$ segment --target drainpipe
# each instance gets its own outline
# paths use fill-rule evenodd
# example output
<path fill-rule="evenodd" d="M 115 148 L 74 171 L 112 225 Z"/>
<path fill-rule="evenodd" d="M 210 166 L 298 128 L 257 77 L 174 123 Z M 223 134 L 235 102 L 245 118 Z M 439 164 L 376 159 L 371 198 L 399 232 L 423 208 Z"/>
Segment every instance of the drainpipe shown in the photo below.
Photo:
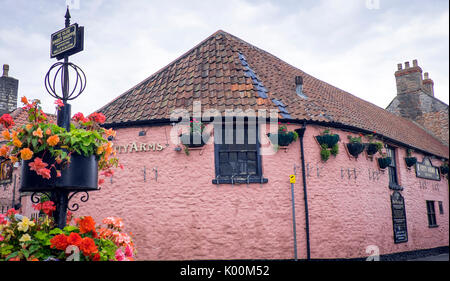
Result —
<path fill-rule="evenodd" d="M 302 170 L 303 191 L 304 195 L 305 215 L 305 220 L 306 240 L 307 260 L 310 260 L 310 246 L 309 225 L 309 216 L 308 209 L 307 190 L 306 181 L 305 162 L 303 140 L 304 133 L 306 129 L 306 123 L 304 122 L 302 127 L 298 129 L 295 129 L 299 137 L 300 143 L 301 162 Z"/>

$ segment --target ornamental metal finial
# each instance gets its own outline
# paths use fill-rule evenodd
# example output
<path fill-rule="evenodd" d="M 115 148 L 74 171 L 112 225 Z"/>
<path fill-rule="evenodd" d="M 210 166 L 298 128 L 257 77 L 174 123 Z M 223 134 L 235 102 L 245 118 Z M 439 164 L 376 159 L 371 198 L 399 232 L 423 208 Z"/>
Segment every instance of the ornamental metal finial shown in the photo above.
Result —
<path fill-rule="evenodd" d="M 65 23 L 65 27 L 68 27 L 70 24 L 70 18 L 71 18 L 69 10 L 69 6 L 67 4 L 67 11 L 66 9 L 65 20 L 66 18 Z"/>

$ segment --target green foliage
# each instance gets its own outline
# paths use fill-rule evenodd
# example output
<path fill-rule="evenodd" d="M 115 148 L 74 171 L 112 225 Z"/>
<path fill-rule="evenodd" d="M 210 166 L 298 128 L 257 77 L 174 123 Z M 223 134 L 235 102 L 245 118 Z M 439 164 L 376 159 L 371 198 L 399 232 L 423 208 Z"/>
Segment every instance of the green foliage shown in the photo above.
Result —
<path fill-rule="evenodd" d="M 355 137 L 348 135 L 348 140 L 349 138 L 350 143 L 362 143 L 362 135 L 361 135 L 357 137 Z"/>
<path fill-rule="evenodd" d="M 321 158 L 323 161 L 327 161 L 329 158 L 331 154 L 330 150 L 329 150 L 325 144 L 321 146 L 321 149 L 320 154 Z"/>
<path fill-rule="evenodd" d="M 330 151 L 333 156 L 336 156 L 339 152 L 339 145 L 336 143 L 331 149 Z"/>

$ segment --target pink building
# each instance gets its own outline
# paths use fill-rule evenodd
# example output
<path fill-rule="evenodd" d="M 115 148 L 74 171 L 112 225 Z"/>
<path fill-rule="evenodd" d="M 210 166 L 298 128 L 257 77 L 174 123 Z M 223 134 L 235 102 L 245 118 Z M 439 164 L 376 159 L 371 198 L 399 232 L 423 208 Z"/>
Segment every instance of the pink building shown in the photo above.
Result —
<path fill-rule="evenodd" d="M 91 215 L 98 221 L 108 215 L 121 216 L 134 237 L 140 260 L 275 259 L 320 259 L 363 258 L 373 254 L 383 255 L 449 246 L 449 193 L 448 180 L 438 168 L 449 158 L 448 145 L 417 123 L 378 107 L 313 77 L 268 53 L 225 32 L 218 31 L 162 69 L 98 110 L 107 116 L 107 125 L 118 132 L 113 141 L 124 169 L 118 169 L 111 180 L 107 180 L 100 191 L 91 192 L 89 201 L 80 205 L 77 215 Z M 197 126 L 201 123 L 207 125 L 203 132 L 205 145 L 186 150 L 179 137 L 190 125 Z M 368 155 L 367 144 L 361 152 L 346 145 L 350 142 L 349 136 L 364 143 L 383 142 L 381 152 L 392 160 L 383 170 L 378 161 L 382 154 Z M 282 124 L 289 131 L 296 131 L 299 138 L 286 146 L 277 146 L 270 142 L 283 141 L 274 137 Z M 319 143 L 324 141 L 325 130 L 340 137 L 337 145 L 322 148 Z M 416 157 L 417 162 L 408 168 L 405 157 Z"/>

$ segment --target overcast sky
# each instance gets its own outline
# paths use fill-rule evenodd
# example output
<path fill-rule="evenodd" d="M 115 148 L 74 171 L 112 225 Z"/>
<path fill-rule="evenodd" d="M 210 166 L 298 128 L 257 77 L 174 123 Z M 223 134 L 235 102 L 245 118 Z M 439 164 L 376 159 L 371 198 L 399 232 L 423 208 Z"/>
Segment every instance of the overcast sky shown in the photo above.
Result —
<path fill-rule="evenodd" d="M 67 3 L 71 4 L 71 21 L 85 27 L 85 39 L 84 50 L 69 59 L 82 68 L 87 76 L 86 90 L 79 98 L 71 102 L 73 112 L 91 113 L 143 80 L 181 55 L 219 29 L 226 31 L 276 56 L 290 64 L 320 79 L 381 107 L 385 108 L 396 95 L 394 72 L 398 64 L 417 59 L 424 72 L 429 72 L 434 84 L 436 97 L 449 104 L 449 1 L 389 0 L 275 0 L 180 1 L 122 0 L 0 0 L 0 64 L 10 64 L 10 76 L 19 79 L 19 96 L 42 99 L 46 113 L 54 113 L 53 101 L 45 91 L 44 77 L 48 69 L 56 60 L 49 57 L 50 35 L 64 26 L 64 16 Z"/>

